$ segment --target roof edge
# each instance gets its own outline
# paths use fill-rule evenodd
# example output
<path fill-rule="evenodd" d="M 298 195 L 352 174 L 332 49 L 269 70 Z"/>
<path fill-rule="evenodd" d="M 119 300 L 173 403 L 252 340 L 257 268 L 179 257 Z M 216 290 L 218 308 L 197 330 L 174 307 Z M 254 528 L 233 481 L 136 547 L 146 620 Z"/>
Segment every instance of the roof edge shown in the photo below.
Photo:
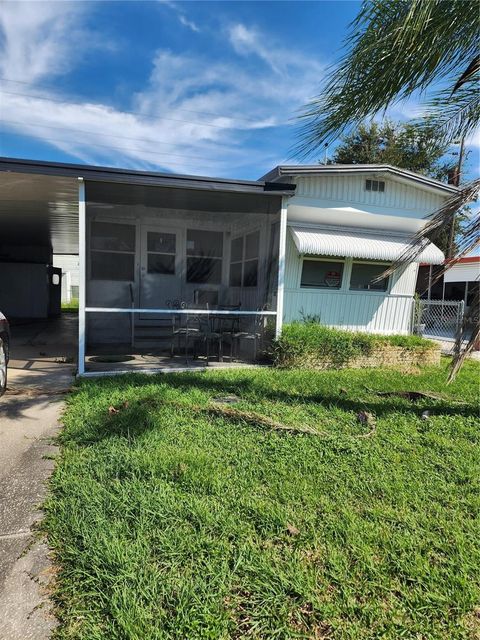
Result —
<path fill-rule="evenodd" d="M 292 195 L 295 189 L 295 185 L 282 183 L 278 181 L 272 182 L 265 180 L 242 180 L 204 176 L 147 171 L 92 165 L 56 162 L 6 157 L 0 157 L 0 171 L 9 172 L 14 172 L 77 178 L 82 176 L 85 180 L 108 182 L 106 181 L 157 186 L 181 187 L 193 189 L 255 193 L 275 196 Z"/>
<path fill-rule="evenodd" d="M 459 192 L 459 187 L 441 182 L 441 181 L 411 171 L 386 164 L 337 164 L 325 165 L 318 164 L 314 165 L 278 165 L 269 172 L 260 178 L 260 180 L 271 181 L 279 180 L 283 176 L 299 176 L 321 174 L 325 175 L 348 174 L 389 173 L 404 179 L 421 184 L 431 189 L 446 192 L 453 194 Z"/>

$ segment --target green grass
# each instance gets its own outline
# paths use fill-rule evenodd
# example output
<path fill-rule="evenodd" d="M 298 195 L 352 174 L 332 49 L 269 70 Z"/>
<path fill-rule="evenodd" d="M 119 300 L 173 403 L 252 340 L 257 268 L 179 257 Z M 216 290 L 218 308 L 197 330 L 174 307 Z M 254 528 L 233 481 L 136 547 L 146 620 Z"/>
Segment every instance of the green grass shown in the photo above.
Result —
<path fill-rule="evenodd" d="M 62 312 L 65 313 L 78 313 L 79 305 L 79 300 L 75 298 L 72 298 L 70 302 L 62 302 L 61 307 Z"/>
<path fill-rule="evenodd" d="M 319 360 L 328 359 L 335 365 L 340 366 L 359 356 L 369 356 L 375 348 L 386 346 L 400 347 L 406 350 L 414 350 L 421 353 L 435 348 L 436 344 L 432 341 L 416 335 L 393 335 L 389 336 L 354 332 L 331 328 L 314 321 L 294 322 L 283 326 L 281 337 L 274 343 L 273 352 L 274 360 L 277 365 L 283 367 L 302 367 L 311 366 L 315 369 Z"/>
<path fill-rule="evenodd" d="M 51 484 L 45 524 L 60 567 L 55 593 L 61 625 L 57 636 L 75 640 L 124 639 L 132 640 L 253 638 L 258 639 L 384 639 L 447 640 L 478 637 L 480 584 L 480 470 L 478 401 L 479 364 L 468 362 L 456 382 L 445 388 L 446 362 L 441 366 L 410 376 L 389 370 L 285 371 L 264 368 L 155 376 L 130 376 L 82 382 L 69 398 L 61 438 L 62 449 Z M 242 399 L 234 408 L 254 411 L 291 426 L 308 425 L 327 434 L 320 436 L 267 430 L 197 411 L 217 396 L 235 393 Z M 371 390 L 427 390 L 445 394 L 445 399 L 422 400 L 415 405 L 404 398 L 377 396 Z M 369 429 L 355 418 L 362 408 L 376 415 L 376 431 L 369 439 L 356 437 Z M 426 408 L 432 413 L 429 421 L 420 418 Z"/>

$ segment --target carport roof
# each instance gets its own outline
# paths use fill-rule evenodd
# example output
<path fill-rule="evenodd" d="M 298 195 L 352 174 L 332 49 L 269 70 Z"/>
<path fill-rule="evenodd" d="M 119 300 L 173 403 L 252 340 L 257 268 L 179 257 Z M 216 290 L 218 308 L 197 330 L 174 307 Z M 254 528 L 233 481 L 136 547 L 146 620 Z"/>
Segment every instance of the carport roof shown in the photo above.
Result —
<path fill-rule="evenodd" d="M 115 182 L 148 186 L 182 187 L 188 189 L 197 189 L 242 192 L 271 195 L 293 195 L 295 185 L 263 180 L 250 181 L 223 178 L 144 171 L 80 164 L 61 163 L 22 159 L 0 157 L 0 171 L 5 171 L 76 178 L 81 177 L 88 181 L 103 182 Z"/>
<path fill-rule="evenodd" d="M 140 171 L 107 167 L 41 161 L 0 157 L 0 243 L 23 246 L 37 245 L 52 247 L 55 254 L 78 254 L 78 179 L 83 178 L 87 183 L 87 201 L 129 204 L 134 201 L 143 202 L 148 206 L 184 208 L 188 209 L 228 211 L 270 210 L 271 198 L 276 196 L 276 202 L 282 195 L 294 195 L 295 185 L 264 181 L 252 181 Z M 195 196 L 189 197 L 188 192 L 195 191 Z M 237 200 L 231 199 L 234 195 L 242 196 Z"/>

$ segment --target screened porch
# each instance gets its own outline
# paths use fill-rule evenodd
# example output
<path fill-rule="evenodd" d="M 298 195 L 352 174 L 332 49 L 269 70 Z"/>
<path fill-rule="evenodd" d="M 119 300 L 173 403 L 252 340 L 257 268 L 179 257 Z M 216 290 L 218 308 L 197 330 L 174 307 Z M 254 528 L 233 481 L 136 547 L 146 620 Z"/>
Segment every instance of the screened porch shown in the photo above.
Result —
<path fill-rule="evenodd" d="M 85 371 L 92 374 L 106 371 L 214 366 L 266 362 L 277 327 L 281 198 L 276 194 L 231 193 L 94 182 L 85 184 Z"/>

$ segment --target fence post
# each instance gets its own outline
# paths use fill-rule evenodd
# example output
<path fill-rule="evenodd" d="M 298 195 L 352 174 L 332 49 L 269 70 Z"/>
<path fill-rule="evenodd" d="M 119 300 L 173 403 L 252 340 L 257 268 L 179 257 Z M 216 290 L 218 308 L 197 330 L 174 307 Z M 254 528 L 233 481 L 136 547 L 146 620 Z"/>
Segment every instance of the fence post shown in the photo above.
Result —
<path fill-rule="evenodd" d="M 416 319 L 417 311 L 417 301 L 414 296 L 414 298 L 412 298 L 412 304 L 410 316 L 410 334 L 413 334 L 414 332 L 416 321 L 418 322 L 417 317 Z M 418 305 L 419 307 L 420 303 L 418 300 Z"/>

